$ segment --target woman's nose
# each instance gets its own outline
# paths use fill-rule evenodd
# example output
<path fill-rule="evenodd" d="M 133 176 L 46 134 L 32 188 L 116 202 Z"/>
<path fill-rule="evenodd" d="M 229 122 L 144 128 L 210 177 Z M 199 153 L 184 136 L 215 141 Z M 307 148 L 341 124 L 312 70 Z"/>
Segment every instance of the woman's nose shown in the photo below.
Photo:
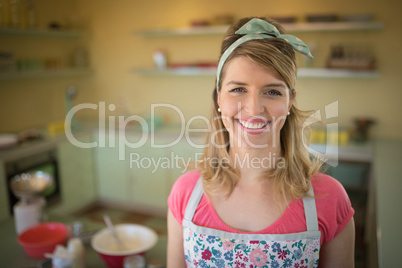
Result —
<path fill-rule="evenodd" d="M 262 102 L 259 97 L 260 96 L 249 96 L 246 101 L 244 105 L 244 110 L 251 116 L 255 116 L 259 115 L 264 111 L 264 107 Z"/>

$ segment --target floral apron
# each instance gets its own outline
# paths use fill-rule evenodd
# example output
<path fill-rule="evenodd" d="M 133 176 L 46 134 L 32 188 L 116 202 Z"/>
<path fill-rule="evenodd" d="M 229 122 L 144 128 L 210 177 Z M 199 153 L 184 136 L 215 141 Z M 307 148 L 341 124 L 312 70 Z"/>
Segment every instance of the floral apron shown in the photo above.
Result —
<path fill-rule="evenodd" d="M 302 268 L 306 267 L 318 267 L 320 243 L 320 232 L 318 227 L 315 198 L 303 198 L 303 202 L 305 213 L 307 228 L 306 232 L 286 234 L 244 234 L 227 232 L 195 225 L 192 221 L 194 214 L 203 194 L 201 179 L 200 178 L 194 189 L 187 205 L 183 222 L 183 230 L 185 259 L 188 267 L 243 267 L 250 268 L 261 267 L 265 268 L 294 267 Z M 311 184 L 308 194 L 312 197 L 314 194 Z"/>

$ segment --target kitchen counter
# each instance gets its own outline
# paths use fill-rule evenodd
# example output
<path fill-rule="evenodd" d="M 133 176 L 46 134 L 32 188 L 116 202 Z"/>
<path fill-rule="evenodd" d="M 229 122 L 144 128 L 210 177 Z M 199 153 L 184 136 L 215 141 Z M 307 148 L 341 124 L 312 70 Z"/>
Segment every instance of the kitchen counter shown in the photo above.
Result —
<path fill-rule="evenodd" d="M 18 244 L 15 229 L 14 221 L 12 218 L 5 221 L 0 222 L 0 236 L 1 240 L 0 245 L 0 267 L 25 268 L 34 268 L 39 266 L 45 259 L 37 259 L 31 258 L 27 255 L 22 247 Z M 106 227 L 104 225 L 95 222 L 80 218 L 67 217 L 54 214 L 49 215 L 49 221 L 53 221 L 62 222 L 66 224 L 71 225 L 78 220 L 83 223 L 84 230 L 89 231 L 99 230 Z M 86 268 L 100 268 L 107 267 L 101 258 L 92 248 L 89 243 L 85 243 Z M 160 258 L 165 256 L 167 239 L 166 236 L 159 236 L 157 244 L 151 250 L 147 252 L 146 257 L 147 260 L 162 259 Z"/>
<path fill-rule="evenodd" d="M 51 135 L 44 129 L 38 131 L 42 134 L 42 139 L 24 143 L 20 145 L 8 148 L 0 149 L 0 162 L 7 162 L 19 159 L 35 154 L 51 150 L 56 149 L 59 144 L 68 140 L 64 132 L 52 135 Z M 71 134 L 73 139 L 75 139 L 80 142 L 80 137 L 90 135 L 100 138 L 100 137 L 104 138 L 107 135 L 114 135 L 118 138 L 120 134 L 126 139 L 129 144 L 133 136 L 136 141 L 144 134 L 140 125 L 127 126 L 126 128 L 110 128 L 107 125 L 100 128 L 98 122 L 89 121 L 82 124 L 79 130 L 73 131 Z M 153 132 L 149 131 L 145 132 L 148 140 L 153 139 L 152 135 L 164 140 L 166 144 L 183 139 L 189 139 L 198 144 L 204 142 L 204 132 L 197 129 L 189 128 L 187 132 L 184 126 L 172 124 L 159 127 Z"/>

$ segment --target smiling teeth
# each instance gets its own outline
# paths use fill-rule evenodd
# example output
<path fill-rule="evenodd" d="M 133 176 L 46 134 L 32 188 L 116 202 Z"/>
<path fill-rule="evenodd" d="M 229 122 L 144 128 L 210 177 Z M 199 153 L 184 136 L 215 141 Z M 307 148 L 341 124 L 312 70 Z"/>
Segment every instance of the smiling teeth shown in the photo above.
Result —
<path fill-rule="evenodd" d="M 267 122 L 265 123 L 261 122 L 257 123 L 253 123 L 246 121 L 239 120 L 240 124 L 249 129 L 260 129 L 264 127 L 269 123 Z"/>

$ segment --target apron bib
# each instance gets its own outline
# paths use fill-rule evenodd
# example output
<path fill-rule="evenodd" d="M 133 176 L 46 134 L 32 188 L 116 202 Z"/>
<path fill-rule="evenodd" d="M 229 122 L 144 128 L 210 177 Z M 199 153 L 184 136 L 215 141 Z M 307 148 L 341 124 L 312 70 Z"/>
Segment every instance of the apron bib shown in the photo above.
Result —
<path fill-rule="evenodd" d="M 265 268 L 294 267 L 302 268 L 306 267 L 318 267 L 320 243 L 320 232 L 318 228 L 318 222 L 315 202 L 315 198 L 303 198 L 303 202 L 307 227 L 307 232 L 284 234 L 244 234 L 227 232 L 195 225 L 192 221 L 194 214 L 203 194 L 202 183 L 200 177 L 194 189 L 187 205 L 183 222 L 184 251 L 187 267 L 216 267 L 220 268 L 227 267 Z M 314 196 L 312 185 L 310 183 L 309 195 Z"/>

